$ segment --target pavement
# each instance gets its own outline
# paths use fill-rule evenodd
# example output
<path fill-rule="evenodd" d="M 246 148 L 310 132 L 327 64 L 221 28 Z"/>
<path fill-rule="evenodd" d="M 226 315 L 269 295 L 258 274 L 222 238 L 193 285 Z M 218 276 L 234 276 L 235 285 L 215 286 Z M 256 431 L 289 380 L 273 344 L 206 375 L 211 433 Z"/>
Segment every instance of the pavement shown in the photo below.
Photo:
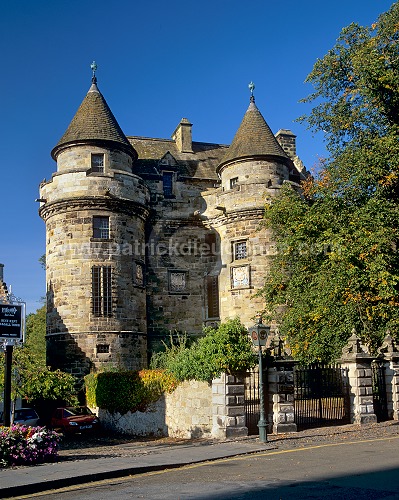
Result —
<path fill-rule="evenodd" d="M 399 422 L 393 421 L 379 424 L 371 424 L 363 426 L 349 425 L 331 428 L 313 429 L 296 433 L 281 435 L 269 435 L 267 443 L 261 443 L 256 436 L 223 441 L 201 439 L 197 440 L 165 439 L 142 441 L 124 438 L 119 441 L 114 439 L 101 439 L 91 442 L 87 439 L 80 442 L 66 443 L 60 451 L 58 461 L 34 466 L 24 466 L 0 469 L 0 498 L 9 498 L 41 492 L 105 479 L 109 479 L 180 467 L 187 465 L 226 458 L 241 455 L 257 453 L 275 449 L 289 449 L 326 444 L 379 438 L 399 435 Z"/>

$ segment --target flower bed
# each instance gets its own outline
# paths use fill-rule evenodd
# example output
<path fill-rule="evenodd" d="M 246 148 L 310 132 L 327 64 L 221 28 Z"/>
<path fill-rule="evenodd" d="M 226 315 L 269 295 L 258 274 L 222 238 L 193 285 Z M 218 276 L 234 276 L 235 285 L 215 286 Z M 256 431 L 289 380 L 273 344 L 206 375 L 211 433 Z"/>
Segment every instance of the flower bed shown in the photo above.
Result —
<path fill-rule="evenodd" d="M 49 430 L 44 427 L 29 427 L 22 425 L 12 425 L 9 427 L 0 427 L 0 466 L 27 465 L 41 463 L 53 459 L 57 454 L 60 435 L 54 431 Z"/>

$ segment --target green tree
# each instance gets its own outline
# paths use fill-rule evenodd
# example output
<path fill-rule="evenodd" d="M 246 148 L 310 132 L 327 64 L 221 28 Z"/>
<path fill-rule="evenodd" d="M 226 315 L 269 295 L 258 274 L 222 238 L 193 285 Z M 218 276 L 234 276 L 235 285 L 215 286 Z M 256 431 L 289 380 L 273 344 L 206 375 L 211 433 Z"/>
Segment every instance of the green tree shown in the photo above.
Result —
<path fill-rule="evenodd" d="M 46 306 L 44 305 L 35 312 L 37 313 L 30 313 L 26 319 L 26 340 L 25 347 L 28 348 L 31 354 L 39 365 L 45 367 L 46 365 L 46 343 L 45 339 L 46 331 Z"/>
<path fill-rule="evenodd" d="M 65 401 L 71 404 L 77 403 L 75 386 L 76 380 L 74 376 L 59 370 L 51 371 L 46 365 L 46 346 L 45 342 L 46 326 L 46 306 L 44 305 L 34 313 L 30 313 L 26 319 L 26 341 L 23 346 L 14 347 L 13 358 L 12 399 L 15 400 L 19 397 L 42 408 L 47 406 L 52 401 Z M 1 398 L 3 395 L 4 367 L 4 353 L 1 354 L 0 382 Z"/>
<path fill-rule="evenodd" d="M 272 231 L 277 244 L 265 285 L 260 292 L 265 298 L 269 319 L 276 319 L 295 356 L 304 362 L 336 359 L 354 327 L 373 352 L 380 343 L 388 330 L 397 335 L 399 323 L 399 274 L 398 270 L 399 214 L 398 206 L 399 178 L 399 3 L 397 2 L 369 28 L 353 24 L 343 29 L 336 45 L 321 59 L 317 61 L 306 81 L 314 86 L 314 92 L 303 101 L 314 104 L 311 114 L 300 118 L 315 132 L 321 131 L 325 134 L 328 158 L 322 161 L 317 174 L 303 182 L 301 191 L 285 184 L 278 199 L 266 204 L 265 223 Z"/>

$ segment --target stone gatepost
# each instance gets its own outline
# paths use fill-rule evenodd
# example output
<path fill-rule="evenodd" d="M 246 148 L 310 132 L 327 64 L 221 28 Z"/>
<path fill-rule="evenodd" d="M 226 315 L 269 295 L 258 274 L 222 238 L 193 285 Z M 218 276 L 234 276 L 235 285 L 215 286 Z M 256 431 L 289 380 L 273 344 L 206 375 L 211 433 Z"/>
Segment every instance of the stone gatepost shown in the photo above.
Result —
<path fill-rule="evenodd" d="M 297 432 L 297 426 L 295 422 L 294 403 L 294 374 L 293 372 L 294 366 L 293 362 L 276 361 L 274 365 L 268 369 L 268 375 L 269 397 L 271 397 L 273 402 L 273 434 L 292 432 Z"/>
<path fill-rule="evenodd" d="M 399 420 L 399 348 L 389 333 L 388 331 L 387 334 L 382 345 L 378 350 L 379 355 L 385 360 L 385 379 L 387 394 L 387 401 L 388 419 Z"/>
<path fill-rule="evenodd" d="M 229 375 L 223 373 L 220 377 L 212 380 L 212 395 L 213 417 L 212 436 L 218 439 L 224 439 L 247 436 L 248 434 L 248 429 L 245 425 L 245 409 L 244 400 L 245 394 L 244 377 Z"/>
<path fill-rule="evenodd" d="M 342 368 L 348 369 L 348 375 L 350 388 L 351 408 L 351 422 L 361 424 L 373 423 L 377 422 L 377 418 L 374 412 L 372 382 L 372 374 L 371 363 L 373 359 L 368 350 L 361 342 L 359 338 L 354 331 L 349 339 L 347 344 L 342 351 L 342 357 L 340 361 Z"/>

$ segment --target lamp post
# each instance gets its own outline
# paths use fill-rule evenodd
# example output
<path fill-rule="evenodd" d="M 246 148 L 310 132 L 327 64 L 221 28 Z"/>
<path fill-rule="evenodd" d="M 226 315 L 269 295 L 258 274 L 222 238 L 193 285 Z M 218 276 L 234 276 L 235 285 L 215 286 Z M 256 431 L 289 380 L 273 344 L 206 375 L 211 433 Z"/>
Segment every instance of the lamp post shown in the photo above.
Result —
<path fill-rule="evenodd" d="M 258 347 L 259 361 L 259 387 L 260 409 L 260 418 L 258 423 L 259 433 L 259 442 L 267 442 L 267 422 L 265 418 L 264 398 L 263 377 L 262 346 L 265 346 L 270 332 L 270 326 L 262 325 L 262 317 L 260 317 L 257 324 L 249 328 L 249 333 L 251 337 L 253 343 L 255 347 Z"/>

